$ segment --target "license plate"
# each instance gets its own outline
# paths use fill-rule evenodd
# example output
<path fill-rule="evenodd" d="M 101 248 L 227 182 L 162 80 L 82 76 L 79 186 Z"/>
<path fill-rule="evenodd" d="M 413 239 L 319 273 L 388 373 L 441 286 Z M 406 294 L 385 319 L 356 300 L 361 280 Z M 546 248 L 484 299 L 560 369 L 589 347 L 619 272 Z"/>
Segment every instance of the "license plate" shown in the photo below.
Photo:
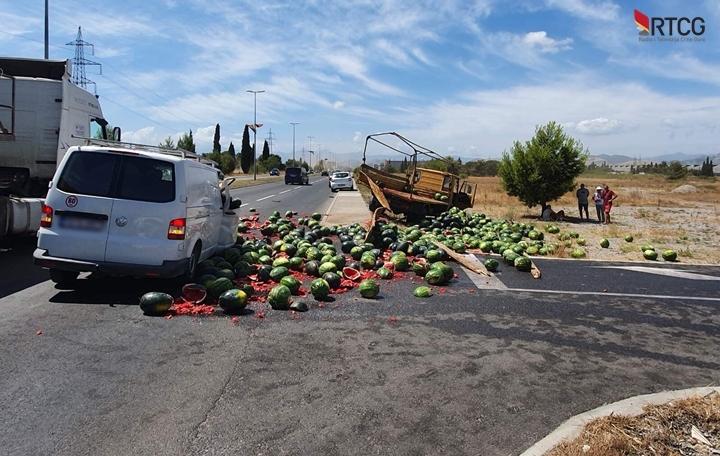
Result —
<path fill-rule="evenodd" d="M 70 229 L 82 230 L 91 231 L 98 231 L 103 229 L 105 225 L 105 221 L 103 220 L 94 219 L 79 217 L 68 216 L 64 216 L 60 218 L 59 223 L 60 227 Z"/>

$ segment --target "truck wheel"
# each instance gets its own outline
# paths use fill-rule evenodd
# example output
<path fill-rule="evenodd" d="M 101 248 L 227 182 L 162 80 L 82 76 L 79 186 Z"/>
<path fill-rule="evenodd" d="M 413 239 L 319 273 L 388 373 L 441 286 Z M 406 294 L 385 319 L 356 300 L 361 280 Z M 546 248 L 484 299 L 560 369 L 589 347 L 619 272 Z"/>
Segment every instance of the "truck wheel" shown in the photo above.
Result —
<path fill-rule="evenodd" d="M 74 285 L 75 282 L 79 275 L 79 272 L 54 269 L 49 270 L 50 275 L 50 279 L 59 286 L 64 287 L 68 287 Z"/>

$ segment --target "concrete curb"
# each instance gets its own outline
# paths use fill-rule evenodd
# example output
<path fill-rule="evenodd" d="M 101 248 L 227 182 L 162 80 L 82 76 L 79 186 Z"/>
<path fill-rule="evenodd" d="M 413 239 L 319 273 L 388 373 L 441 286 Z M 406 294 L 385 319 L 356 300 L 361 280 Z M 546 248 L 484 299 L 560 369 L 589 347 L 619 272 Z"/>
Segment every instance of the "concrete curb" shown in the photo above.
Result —
<path fill-rule="evenodd" d="M 680 261 L 673 262 L 663 261 L 651 261 L 647 260 L 643 261 L 639 260 L 616 259 L 608 260 L 593 258 L 583 258 L 579 259 L 569 258 L 564 258 L 551 256 L 527 255 L 531 259 L 543 260 L 579 262 L 598 263 L 615 263 L 657 267 L 666 267 L 670 268 L 680 266 L 689 266 L 716 267 L 720 267 L 720 263 L 703 263 Z M 479 249 L 470 249 L 467 253 L 501 258 L 502 254 L 480 252 Z"/>
<path fill-rule="evenodd" d="M 644 406 L 663 404 L 675 400 L 696 396 L 705 396 L 713 392 L 720 393 L 720 387 L 698 387 L 681 390 L 668 391 L 631 397 L 614 403 L 605 405 L 575 416 L 567 420 L 551 433 L 522 453 L 521 456 L 541 456 L 545 454 L 563 441 L 573 439 L 580 435 L 585 425 L 594 419 L 610 415 L 620 415 L 635 416 L 641 414 Z"/>

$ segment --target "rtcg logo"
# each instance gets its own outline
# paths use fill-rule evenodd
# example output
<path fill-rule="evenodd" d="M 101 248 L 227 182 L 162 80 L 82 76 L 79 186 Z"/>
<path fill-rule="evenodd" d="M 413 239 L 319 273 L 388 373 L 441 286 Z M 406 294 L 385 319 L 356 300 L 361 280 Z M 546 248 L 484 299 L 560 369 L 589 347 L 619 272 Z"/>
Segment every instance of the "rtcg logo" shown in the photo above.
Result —
<path fill-rule="evenodd" d="M 650 17 L 635 8 L 634 13 L 635 23 L 641 37 L 673 37 L 678 35 L 682 37 L 687 37 L 692 34 L 695 38 L 703 35 L 705 31 L 705 20 L 701 17 L 690 18 L 686 17 Z"/>

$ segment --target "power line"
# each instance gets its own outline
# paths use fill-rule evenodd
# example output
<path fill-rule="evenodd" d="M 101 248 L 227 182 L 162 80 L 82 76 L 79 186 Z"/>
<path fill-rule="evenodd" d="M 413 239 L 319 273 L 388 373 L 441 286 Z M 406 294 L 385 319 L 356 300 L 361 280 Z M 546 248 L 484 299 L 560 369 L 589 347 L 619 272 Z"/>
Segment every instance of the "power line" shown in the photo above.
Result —
<path fill-rule="evenodd" d="M 73 69 L 71 77 L 71 81 L 76 85 L 86 90 L 87 90 L 89 85 L 93 85 L 94 92 L 97 96 L 97 86 L 95 82 L 86 77 L 86 66 L 95 66 L 99 67 L 100 74 L 102 74 L 102 67 L 100 63 L 84 58 L 84 50 L 87 46 L 91 51 L 91 55 L 94 55 L 94 45 L 82 39 L 82 34 L 81 27 L 78 27 L 77 35 L 75 40 L 67 43 L 66 46 L 74 46 L 75 50 L 75 54 L 73 60 Z"/>

